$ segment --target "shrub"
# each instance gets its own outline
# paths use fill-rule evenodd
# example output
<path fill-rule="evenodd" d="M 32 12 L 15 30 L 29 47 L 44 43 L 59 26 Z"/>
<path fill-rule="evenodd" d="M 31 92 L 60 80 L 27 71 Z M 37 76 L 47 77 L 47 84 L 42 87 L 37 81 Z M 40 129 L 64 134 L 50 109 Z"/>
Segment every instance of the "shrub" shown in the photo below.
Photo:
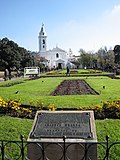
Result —
<path fill-rule="evenodd" d="M 103 102 L 103 105 L 102 106 L 98 105 L 94 106 L 96 107 L 92 107 L 86 108 L 87 107 L 81 108 L 79 109 L 82 110 L 92 110 L 94 111 L 95 119 L 100 119 L 109 118 L 120 119 L 120 100 L 116 100 L 118 101 L 111 101 L 113 102 L 107 101 L 108 102 Z"/>
<path fill-rule="evenodd" d="M 13 116 L 19 117 L 23 117 L 30 118 L 31 116 L 32 110 L 30 108 L 26 108 L 21 105 L 20 100 L 10 100 L 6 102 L 6 101 L 1 98 L 0 99 L 0 113 L 3 114 L 7 114 Z"/>
<path fill-rule="evenodd" d="M 84 72 L 84 71 L 80 73 L 82 74 L 99 74 L 103 72 L 99 71 L 92 71 Z"/>
<path fill-rule="evenodd" d="M 108 101 L 103 103 L 103 111 L 106 116 L 106 118 L 120 118 L 120 100 L 111 102 Z"/>

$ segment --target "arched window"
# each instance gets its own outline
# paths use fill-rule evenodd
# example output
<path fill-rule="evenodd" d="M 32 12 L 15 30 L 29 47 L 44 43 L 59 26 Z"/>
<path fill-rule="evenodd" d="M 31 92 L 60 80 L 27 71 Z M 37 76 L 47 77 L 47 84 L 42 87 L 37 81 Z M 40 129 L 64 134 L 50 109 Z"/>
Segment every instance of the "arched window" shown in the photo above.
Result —
<path fill-rule="evenodd" d="M 56 54 L 56 58 L 59 58 L 59 54 L 57 52 Z"/>
<path fill-rule="evenodd" d="M 43 44 L 45 44 L 45 40 L 43 38 Z"/>

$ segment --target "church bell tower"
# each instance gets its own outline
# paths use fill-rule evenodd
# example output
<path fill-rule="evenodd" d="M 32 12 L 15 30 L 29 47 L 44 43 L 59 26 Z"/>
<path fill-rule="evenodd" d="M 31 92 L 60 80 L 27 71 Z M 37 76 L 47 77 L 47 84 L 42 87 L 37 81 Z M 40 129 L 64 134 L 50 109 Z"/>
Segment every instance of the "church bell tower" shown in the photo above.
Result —
<path fill-rule="evenodd" d="M 46 52 L 47 48 L 46 39 L 47 39 L 47 35 L 45 31 L 44 24 L 42 24 L 41 30 L 40 30 L 38 38 L 39 40 L 39 53 L 41 53 Z"/>

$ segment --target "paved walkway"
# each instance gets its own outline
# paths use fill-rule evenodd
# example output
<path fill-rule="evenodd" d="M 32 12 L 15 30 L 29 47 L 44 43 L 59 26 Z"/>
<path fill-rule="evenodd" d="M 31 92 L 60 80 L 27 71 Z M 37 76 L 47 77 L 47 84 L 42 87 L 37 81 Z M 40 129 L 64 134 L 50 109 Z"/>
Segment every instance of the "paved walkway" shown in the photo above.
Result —
<path fill-rule="evenodd" d="M 19 79 L 23 77 L 14 77 L 12 78 L 10 79 L 12 80 Z M 0 82 L 3 82 L 5 80 L 2 78 L 0 78 Z M 10 81 L 9 79 L 8 81 Z"/>
<path fill-rule="evenodd" d="M 4 81 L 4 79 L 2 78 L 0 78 L 0 82 Z"/>

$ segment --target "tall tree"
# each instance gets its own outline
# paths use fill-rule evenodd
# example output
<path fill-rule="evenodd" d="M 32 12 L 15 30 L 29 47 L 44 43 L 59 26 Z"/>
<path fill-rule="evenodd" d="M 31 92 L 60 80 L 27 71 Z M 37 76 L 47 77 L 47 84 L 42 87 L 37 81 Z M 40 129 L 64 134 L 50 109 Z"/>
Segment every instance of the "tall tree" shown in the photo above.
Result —
<path fill-rule="evenodd" d="M 6 38 L 4 38 L 1 40 L 0 47 L 0 58 L 2 62 L 1 65 L 5 67 L 6 68 L 11 68 L 15 66 L 20 66 L 20 58 L 18 50 L 18 45 L 12 41 L 10 41 Z"/>
<path fill-rule="evenodd" d="M 26 49 L 23 48 L 18 46 L 18 44 L 12 41 L 7 38 L 2 38 L 4 39 L 0 40 L 0 67 L 5 68 L 9 68 L 7 69 L 13 68 L 15 67 L 16 69 L 21 68 L 25 68 L 23 67 L 30 66 L 32 64 L 33 60 L 33 58 Z"/>

